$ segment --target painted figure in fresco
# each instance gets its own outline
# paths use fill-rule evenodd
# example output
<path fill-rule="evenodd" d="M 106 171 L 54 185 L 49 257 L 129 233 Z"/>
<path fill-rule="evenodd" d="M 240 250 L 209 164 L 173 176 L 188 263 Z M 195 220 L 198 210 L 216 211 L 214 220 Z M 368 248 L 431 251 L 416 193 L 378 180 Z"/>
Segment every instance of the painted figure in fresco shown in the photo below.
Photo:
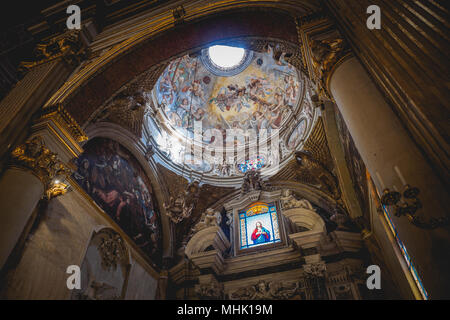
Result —
<path fill-rule="evenodd" d="M 158 106 L 162 107 L 171 125 L 181 129 L 185 129 L 192 132 L 194 121 L 201 121 L 204 131 L 211 129 L 227 130 L 233 128 L 246 130 L 251 129 L 279 129 L 290 109 L 285 106 L 294 106 L 299 96 L 299 83 L 294 68 L 284 60 L 285 54 L 278 48 L 267 46 L 263 52 L 255 52 L 252 64 L 235 78 L 217 76 L 208 71 L 199 59 L 187 55 L 170 63 L 155 86 Z M 213 137 L 206 143 L 215 143 L 215 137 Z"/>
<path fill-rule="evenodd" d="M 94 143 L 88 143 L 83 154 L 78 162 L 78 169 L 73 176 L 82 187 L 92 198 L 135 242 L 142 250 L 152 256 L 159 251 L 160 231 L 159 216 L 156 212 L 153 204 L 151 187 L 141 178 L 142 170 L 124 149 L 115 142 L 110 140 L 97 138 Z"/>
<path fill-rule="evenodd" d="M 179 118 L 180 119 L 176 121 L 177 124 L 181 122 L 180 126 L 185 128 L 188 127 L 189 121 L 189 117 L 191 110 L 189 103 L 189 101 L 187 98 L 183 98 L 180 103 L 176 108 L 176 112 Z"/>
<path fill-rule="evenodd" d="M 253 241 L 253 244 L 259 244 L 267 242 L 270 240 L 270 234 L 268 230 L 262 226 L 262 224 L 259 220 L 257 223 L 256 221 L 256 226 L 251 236 L 251 240 Z"/>

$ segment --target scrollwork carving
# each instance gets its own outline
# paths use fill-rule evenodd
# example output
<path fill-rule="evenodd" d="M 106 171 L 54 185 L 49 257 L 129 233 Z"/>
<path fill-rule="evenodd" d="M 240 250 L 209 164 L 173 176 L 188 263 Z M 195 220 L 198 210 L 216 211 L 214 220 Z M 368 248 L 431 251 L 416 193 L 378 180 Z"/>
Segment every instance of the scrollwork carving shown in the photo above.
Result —
<path fill-rule="evenodd" d="M 200 187 L 198 181 L 194 181 L 187 186 L 184 192 L 180 193 L 176 198 L 172 196 L 170 198 L 169 203 L 164 204 L 166 211 L 167 216 L 176 224 L 191 216 L 193 210 L 198 201 L 200 193 Z"/>

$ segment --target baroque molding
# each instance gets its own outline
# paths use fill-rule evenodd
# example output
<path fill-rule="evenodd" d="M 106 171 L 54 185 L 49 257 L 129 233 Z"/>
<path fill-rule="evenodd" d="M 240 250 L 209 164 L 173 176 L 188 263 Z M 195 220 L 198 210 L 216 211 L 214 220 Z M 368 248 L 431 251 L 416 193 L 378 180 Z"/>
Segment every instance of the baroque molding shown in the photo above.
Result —
<path fill-rule="evenodd" d="M 291 298 L 296 295 L 299 291 L 300 286 L 298 282 L 291 283 L 277 282 L 261 280 L 256 283 L 246 287 L 241 288 L 237 290 L 230 294 L 230 299 L 233 300 L 285 300 Z"/>
<path fill-rule="evenodd" d="M 44 108 L 41 113 L 41 120 L 51 119 L 56 123 L 62 125 L 67 128 L 70 134 L 75 138 L 76 142 L 83 142 L 89 139 L 80 126 L 69 113 L 61 104 L 51 106 L 45 107 Z"/>
<path fill-rule="evenodd" d="M 127 261 L 128 255 L 128 251 L 125 242 L 119 234 L 111 230 L 101 230 L 101 241 L 98 246 L 98 250 L 101 256 L 102 262 L 101 261 L 102 267 L 109 271 L 110 269 L 116 270 L 117 266 Z"/>
<path fill-rule="evenodd" d="M 52 183 L 46 191 L 46 195 L 45 195 L 47 200 L 50 200 L 56 197 L 63 195 L 65 195 L 69 189 L 69 185 L 62 182 L 57 182 L 59 183 Z"/>
<path fill-rule="evenodd" d="M 224 298 L 224 285 L 216 280 L 212 275 L 203 275 L 205 276 L 200 276 L 199 280 L 199 284 L 194 287 L 195 292 L 198 298 L 202 300 L 219 300 Z"/>
<path fill-rule="evenodd" d="M 257 191 L 261 191 L 267 188 L 263 180 L 259 171 L 255 171 L 251 170 L 245 174 L 241 188 L 241 196 L 245 196 L 246 195 L 250 192 Z"/>
<path fill-rule="evenodd" d="M 307 199 L 301 199 L 299 200 L 295 198 L 291 191 L 292 190 L 285 190 L 283 196 L 280 200 L 281 200 L 282 208 L 285 210 L 296 208 L 302 208 L 307 209 L 312 211 L 316 211 L 315 210 L 311 204 Z"/>

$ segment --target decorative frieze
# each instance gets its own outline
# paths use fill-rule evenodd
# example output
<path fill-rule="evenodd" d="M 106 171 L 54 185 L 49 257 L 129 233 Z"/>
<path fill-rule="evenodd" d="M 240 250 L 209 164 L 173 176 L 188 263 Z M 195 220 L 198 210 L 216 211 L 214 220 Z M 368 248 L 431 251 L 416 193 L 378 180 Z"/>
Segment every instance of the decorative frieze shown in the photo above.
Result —
<path fill-rule="evenodd" d="M 223 284 L 217 281 L 213 275 L 203 275 L 199 277 L 199 283 L 195 287 L 195 292 L 198 298 L 206 300 L 218 300 L 224 298 L 224 288 Z"/>
<path fill-rule="evenodd" d="M 246 287 L 243 287 L 235 291 L 230 294 L 230 299 L 235 300 L 286 300 L 291 298 L 298 294 L 298 291 L 300 287 L 298 282 L 289 283 L 281 282 L 276 282 L 261 280 L 256 283 Z"/>

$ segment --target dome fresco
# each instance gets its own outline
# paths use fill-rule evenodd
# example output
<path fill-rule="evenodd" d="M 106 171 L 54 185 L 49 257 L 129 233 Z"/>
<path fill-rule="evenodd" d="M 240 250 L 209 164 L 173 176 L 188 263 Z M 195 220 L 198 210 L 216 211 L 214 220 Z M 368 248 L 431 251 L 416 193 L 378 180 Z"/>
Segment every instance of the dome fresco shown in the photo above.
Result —
<path fill-rule="evenodd" d="M 247 170 L 258 170 L 270 165 L 273 152 L 270 148 L 265 150 L 266 154 L 235 156 L 235 164 L 216 163 L 204 155 L 201 161 L 197 161 L 191 153 L 192 144 L 204 149 L 209 148 L 222 151 L 225 159 L 226 150 L 232 147 L 248 147 L 254 134 L 258 138 L 258 143 L 271 141 L 276 137 L 280 142 L 276 152 L 280 152 L 280 159 L 289 155 L 299 147 L 309 133 L 313 122 L 314 112 L 310 101 L 304 102 L 305 88 L 303 77 L 297 70 L 284 60 L 284 53 L 278 55 L 279 59 L 274 59 L 275 55 L 271 46 L 266 46 L 262 52 L 246 50 L 239 62 L 226 67 L 218 65 L 210 55 L 214 50 L 204 49 L 196 56 L 186 55 L 172 60 L 160 76 L 152 92 L 152 98 L 159 116 L 156 121 L 149 118 L 148 125 L 151 139 L 157 147 L 170 161 L 193 171 L 221 177 L 244 175 Z M 231 129 L 236 129 L 244 135 L 236 139 L 227 139 L 227 131 Z M 310 95 L 307 91 L 306 97 L 310 100 Z"/>
<path fill-rule="evenodd" d="M 184 134 L 192 135 L 194 121 L 201 121 L 203 130 L 212 129 L 224 130 L 234 128 L 246 130 L 251 129 L 278 129 L 291 112 L 289 106 L 293 107 L 299 98 L 300 86 L 296 70 L 284 61 L 275 61 L 272 57 L 271 49 L 262 53 L 255 52 L 252 56 L 252 60 L 245 70 L 234 76 L 218 76 L 209 71 L 200 58 L 192 58 L 187 55 L 172 61 L 156 83 L 156 98 L 170 124 Z M 212 141 L 203 141 L 207 143 Z"/>

